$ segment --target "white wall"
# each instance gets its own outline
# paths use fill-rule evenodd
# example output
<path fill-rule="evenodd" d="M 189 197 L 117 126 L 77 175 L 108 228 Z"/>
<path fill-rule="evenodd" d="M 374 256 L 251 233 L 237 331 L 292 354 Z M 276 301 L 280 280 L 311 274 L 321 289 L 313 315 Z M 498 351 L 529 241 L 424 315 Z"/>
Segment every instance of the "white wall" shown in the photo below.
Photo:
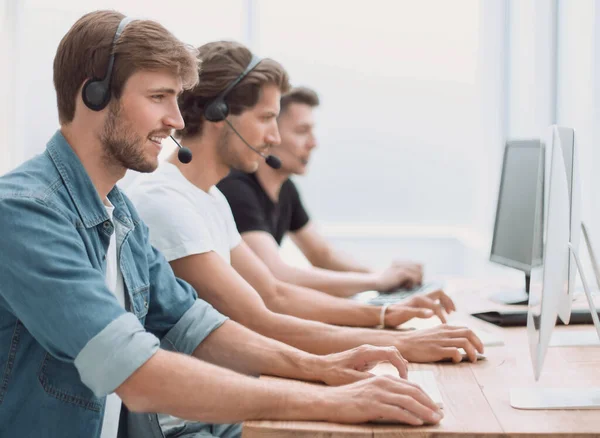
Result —
<path fill-rule="evenodd" d="M 581 0 L 576 2 L 560 0 L 558 4 L 560 18 L 558 28 L 557 122 L 561 125 L 574 128 L 577 146 L 579 150 L 582 181 L 582 217 L 591 227 L 596 249 L 600 244 L 600 179 L 598 175 L 600 167 L 600 67 L 600 0 Z"/>
<path fill-rule="evenodd" d="M 16 42 L 15 35 L 15 19 L 17 7 L 17 0 L 0 0 L 0 55 L 4 61 L 0 65 L 0 83 L 3 84 L 0 101 L 0 175 L 13 168 L 16 163 L 20 161 L 17 158 L 19 148 L 14 146 L 14 110 L 16 93 L 14 88 L 15 78 L 15 71 L 13 61 L 16 55 L 15 46 Z"/>
<path fill-rule="evenodd" d="M 258 1 L 258 34 L 257 47 L 261 55 L 274 57 L 286 66 L 294 84 L 310 86 L 318 91 L 322 99 L 322 105 L 317 114 L 317 133 L 320 147 L 315 151 L 308 176 L 298 179 L 311 213 L 323 223 L 346 224 L 414 224 L 436 226 L 463 226 L 469 223 L 476 207 L 470 194 L 477 185 L 478 164 L 471 159 L 483 146 L 478 140 L 478 56 L 479 1 L 446 2 L 429 0 L 417 2 L 409 0 L 360 2 L 305 0 L 300 7 L 290 7 L 288 2 Z"/>

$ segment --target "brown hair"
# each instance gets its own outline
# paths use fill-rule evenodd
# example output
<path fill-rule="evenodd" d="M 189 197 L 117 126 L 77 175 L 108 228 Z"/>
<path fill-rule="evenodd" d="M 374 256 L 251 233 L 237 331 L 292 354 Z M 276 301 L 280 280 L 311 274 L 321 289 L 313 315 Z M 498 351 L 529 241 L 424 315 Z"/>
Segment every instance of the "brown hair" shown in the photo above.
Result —
<path fill-rule="evenodd" d="M 198 55 L 202 64 L 198 86 L 183 93 L 179 99 L 179 106 L 186 127 L 177 134 L 183 137 L 202 134 L 204 118 L 203 114 L 204 108 L 244 71 L 251 61 L 252 57 L 250 50 L 240 43 L 227 41 L 207 43 L 198 49 Z M 230 114 L 237 115 L 254 106 L 258 102 L 262 86 L 269 84 L 275 84 L 283 94 L 289 90 L 288 74 L 279 63 L 266 57 L 226 96 L 225 101 L 228 105 Z"/>
<path fill-rule="evenodd" d="M 54 83 L 57 95 L 57 101 L 60 124 L 67 124 L 73 120 L 77 93 L 85 80 L 91 78 L 101 79 L 105 77 L 114 37 L 117 28 L 124 15 L 115 11 L 95 11 L 82 16 L 71 28 L 60 42 L 54 61 Z M 116 56 L 113 68 L 111 83 L 112 96 L 118 99 L 121 95 L 124 85 L 131 75 L 140 70 L 169 70 L 181 77 L 184 88 L 194 87 L 198 80 L 198 63 L 195 49 L 181 42 L 157 22 L 146 20 L 134 20 L 127 25 L 114 46 L 113 52 Z"/>
<path fill-rule="evenodd" d="M 281 97 L 280 106 L 280 115 L 284 113 L 292 103 L 298 103 L 307 105 L 313 108 L 319 106 L 320 102 L 318 95 L 315 91 L 309 88 L 305 87 L 293 87 L 289 92 L 285 94 Z"/>

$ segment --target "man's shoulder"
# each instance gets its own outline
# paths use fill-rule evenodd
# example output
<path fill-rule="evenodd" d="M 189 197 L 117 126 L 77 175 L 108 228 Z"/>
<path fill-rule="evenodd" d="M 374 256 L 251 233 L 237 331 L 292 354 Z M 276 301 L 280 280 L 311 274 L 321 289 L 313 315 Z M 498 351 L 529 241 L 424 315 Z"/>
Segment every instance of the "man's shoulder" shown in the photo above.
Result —
<path fill-rule="evenodd" d="M 258 184 L 254 175 L 245 173 L 240 171 L 233 170 L 229 175 L 217 184 L 217 187 L 227 199 L 252 196 L 254 194 L 259 194 L 262 190 L 259 184 Z"/>
<path fill-rule="evenodd" d="M 178 204 L 186 200 L 189 189 L 187 185 L 181 183 L 176 174 L 171 173 L 171 169 L 166 168 L 165 165 L 161 165 L 157 170 L 151 173 L 138 175 L 124 191 L 129 198 L 139 209 L 142 204 L 150 208 L 169 208 L 169 205 Z"/>
<path fill-rule="evenodd" d="M 255 179 L 254 174 L 250 174 L 237 170 L 233 170 L 217 185 L 242 184 L 246 185 L 250 184 L 254 185 Z"/>
<path fill-rule="evenodd" d="M 299 197 L 299 192 L 296 185 L 290 177 L 282 185 L 280 190 L 280 194 L 279 196 L 280 202 L 287 199 L 293 199 Z"/>
<path fill-rule="evenodd" d="M 8 173 L 0 177 L 0 199 L 31 200 L 36 200 L 43 203 L 49 203 L 53 201 L 57 193 L 64 185 L 59 173 L 47 154 L 43 153 L 27 161 Z"/>

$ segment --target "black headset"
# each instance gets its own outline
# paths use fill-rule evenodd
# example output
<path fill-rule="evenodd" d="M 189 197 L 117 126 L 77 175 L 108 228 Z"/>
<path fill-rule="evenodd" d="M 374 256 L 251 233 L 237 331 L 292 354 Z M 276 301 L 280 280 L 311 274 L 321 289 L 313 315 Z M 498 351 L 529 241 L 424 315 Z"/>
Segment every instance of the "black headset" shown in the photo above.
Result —
<path fill-rule="evenodd" d="M 114 51 L 116 42 L 126 26 L 135 19 L 129 17 L 125 17 L 120 21 L 114 37 L 110 52 L 110 56 L 106 73 L 103 79 L 96 78 L 90 79 L 84 84 L 82 91 L 82 98 L 85 105 L 90 109 L 96 111 L 102 111 L 107 105 L 111 98 L 111 80 L 115 56 Z"/>
<path fill-rule="evenodd" d="M 253 54 L 251 61 L 244 71 L 232 82 L 213 100 L 204 108 L 204 118 L 211 122 L 217 122 L 225 120 L 229 114 L 229 107 L 225 99 L 226 97 L 238 83 L 256 67 L 263 59 Z"/>

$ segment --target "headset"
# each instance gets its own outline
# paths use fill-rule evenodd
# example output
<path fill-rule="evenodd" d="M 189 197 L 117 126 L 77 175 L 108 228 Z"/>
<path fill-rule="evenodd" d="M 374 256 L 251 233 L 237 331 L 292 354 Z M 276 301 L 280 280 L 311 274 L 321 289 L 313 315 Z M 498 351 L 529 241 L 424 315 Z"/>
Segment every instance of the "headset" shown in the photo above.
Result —
<path fill-rule="evenodd" d="M 232 82 L 213 100 L 204 108 L 204 115 L 205 119 L 211 122 L 219 122 L 225 120 L 229 114 L 229 106 L 225 100 L 227 96 L 237 84 L 249 74 L 262 60 L 260 57 L 253 55 L 251 61 L 244 71 Z"/>
<path fill-rule="evenodd" d="M 111 47 L 110 56 L 106 73 L 102 79 L 96 78 L 89 79 L 84 85 L 82 91 L 82 98 L 85 105 L 90 109 L 94 111 L 101 111 L 107 106 L 111 98 L 111 81 L 115 56 L 114 51 L 116 43 L 121 34 L 125 28 L 134 19 L 130 17 L 125 17 L 120 22 L 116 31 Z"/>
<path fill-rule="evenodd" d="M 239 84 L 263 59 L 253 54 L 251 61 L 243 72 L 222 91 L 219 95 L 206 105 L 203 112 L 204 117 L 207 121 L 216 122 L 225 121 L 238 137 L 242 140 L 245 145 L 265 159 L 266 163 L 274 169 L 278 169 L 282 166 L 279 158 L 273 155 L 266 156 L 248 143 L 227 119 L 229 112 L 229 106 L 225 99 L 235 86 Z"/>

